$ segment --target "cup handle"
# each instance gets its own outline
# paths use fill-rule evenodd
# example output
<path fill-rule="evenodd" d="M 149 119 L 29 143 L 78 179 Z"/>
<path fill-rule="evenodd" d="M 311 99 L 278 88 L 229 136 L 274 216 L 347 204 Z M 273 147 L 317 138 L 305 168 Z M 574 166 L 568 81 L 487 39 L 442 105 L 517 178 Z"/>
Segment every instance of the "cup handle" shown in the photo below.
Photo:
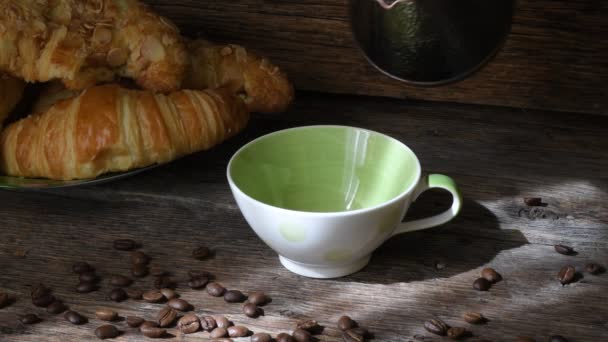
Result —
<path fill-rule="evenodd" d="M 423 178 L 418 186 L 414 195 L 414 201 L 422 193 L 431 188 L 441 188 L 450 192 L 453 197 L 453 202 L 451 208 L 440 214 L 422 219 L 400 223 L 393 235 L 430 228 L 446 223 L 456 216 L 460 212 L 462 204 L 462 196 L 454 180 L 447 176 L 439 174 L 431 174 Z"/>

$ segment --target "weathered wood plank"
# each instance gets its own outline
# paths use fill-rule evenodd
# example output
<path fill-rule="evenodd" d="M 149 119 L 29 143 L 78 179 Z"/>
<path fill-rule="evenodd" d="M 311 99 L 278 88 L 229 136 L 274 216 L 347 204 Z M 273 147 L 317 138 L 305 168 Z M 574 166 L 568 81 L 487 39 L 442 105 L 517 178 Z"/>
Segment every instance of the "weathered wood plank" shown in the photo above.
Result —
<path fill-rule="evenodd" d="M 375 70 L 355 47 L 348 20 L 348 2 L 344 0 L 322 1 L 311 0 L 299 1 L 279 1 L 257 0 L 235 1 L 147 0 L 152 6 L 173 19 L 190 35 L 203 34 L 214 39 L 245 44 L 268 55 L 288 72 L 298 88 L 317 91 L 496 105 L 518 107 L 608 114 L 608 88 L 605 84 L 608 74 L 608 45 L 603 37 L 608 36 L 608 5 L 601 0 L 551 1 L 517 1 L 511 34 L 502 50 L 491 63 L 467 80 L 448 86 L 433 88 L 412 87 L 390 79 Z"/>

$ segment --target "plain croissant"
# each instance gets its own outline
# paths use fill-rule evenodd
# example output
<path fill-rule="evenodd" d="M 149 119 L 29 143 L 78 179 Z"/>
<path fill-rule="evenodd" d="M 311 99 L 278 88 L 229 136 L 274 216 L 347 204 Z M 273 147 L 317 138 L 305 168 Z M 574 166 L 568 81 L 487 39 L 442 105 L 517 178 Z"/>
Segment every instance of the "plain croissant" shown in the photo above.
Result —
<path fill-rule="evenodd" d="M 165 95 L 144 91 L 124 89 L 116 85 L 104 85 L 87 89 L 80 96 L 58 102 L 44 113 L 30 116 L 12 124 L 5 129 L 0 138 L 0 168 L 8 175 L 35 178 L 45 178 L 65 180 L 93 178 L 105 173 L 124 171 L 157 163 L 165 163 L 185 155 L 210 148 L 242 130 L 248 121 L 249 113 L 241 98 L 224 89 L 198 91 L 184 90 Z"/>
<path fill-rule="evenodd" d="M 24 91 L 25 84 L 22 80 L 6 75 L 0 75 L 0 129 L 3 122 L 21 99 Z"/>
<path fill-rule="evenodd" d="M 177 28 L 168 20 L 153 13 L 148 7 L 136 0 L 0 0 L 0 69 L 29 82 L 43 82 L 59 78 L 69 89 L 82 89 L 99 83 L 112 81 L 118 76 L 132 78 L 143 88 L 161 92 L 179 90 L 188 60 L 184 42 Z"/>

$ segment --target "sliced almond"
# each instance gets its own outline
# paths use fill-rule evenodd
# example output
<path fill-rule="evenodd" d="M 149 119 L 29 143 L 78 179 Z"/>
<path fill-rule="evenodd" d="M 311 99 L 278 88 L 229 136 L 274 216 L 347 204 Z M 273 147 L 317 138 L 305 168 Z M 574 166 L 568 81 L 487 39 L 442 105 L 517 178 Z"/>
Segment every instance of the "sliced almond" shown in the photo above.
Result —
<path fill-rule="evenodd" d="M 127 62 L 128 54 L 127 50 L 123 48 L 114 48 L 109 51 L 107 55 L 107 63 L 112 67 L 118 67 L 123 65 Z"/>
<path fill-rule="evenodd" d="M 112 31 L 109 29 L 105 27 L 100 26 L 96 26 L 93 32 L 93 43 L 101 45 L 104 45 L 109 44 L 112 40 Z"/>
<path fill-rule="evenodd" d="M 178 32 L 179 30 L 171 21 L 166 18 L 165 18 L 161 16 L 160 19 L 161 23 L 162 23 L 170 29 L 175 32 Z"/>
<path fill-rule="evenodd" d="M 163 46 L 159 40 L 154 36 L 147 36 L 144 40 L 140 49 L 142 57 L 151 62 L 156 62 L 160 61 L 165 58 L 165 50 Z"/>
<path fill-rule="evenodd" d="M 233 51 L 231 47 L 229 46 L 224 46 L 220 51 L 220 55 L 223 56 L 227 56 L 231 54 L 232 54 Z"/>

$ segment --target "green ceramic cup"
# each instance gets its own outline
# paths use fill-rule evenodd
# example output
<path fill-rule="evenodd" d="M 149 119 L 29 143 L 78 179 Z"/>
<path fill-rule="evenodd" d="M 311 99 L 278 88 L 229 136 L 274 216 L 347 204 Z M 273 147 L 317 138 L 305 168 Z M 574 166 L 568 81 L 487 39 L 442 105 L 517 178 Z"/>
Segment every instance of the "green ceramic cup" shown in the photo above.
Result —
<path fill-rule="evenodd" d="M 308 126 L 274 132 L 250 142 L 235 153 L 228 166 L 227 175 L 233 195 L 246 220 L 261 239 L 277 252 L 283 265 L 293 272 L 310 277 L 323 278 L 340 277 L 357 271 L 368 263 L 372 252 L 393 235 L 433 227 L 447 222 L 459 213 L 462 201 L 461 196 L 453 180 L 447 176 L 435 174 L 422 177 L 420 164 L 415 154 L 406 145 L 388 136 L 365 129 L 342 126 Z M 428 188 L 443 188 L 453 194 L 453 206 L 444 213 L 420 220 L 401 222 L 412 201 Z"/>

